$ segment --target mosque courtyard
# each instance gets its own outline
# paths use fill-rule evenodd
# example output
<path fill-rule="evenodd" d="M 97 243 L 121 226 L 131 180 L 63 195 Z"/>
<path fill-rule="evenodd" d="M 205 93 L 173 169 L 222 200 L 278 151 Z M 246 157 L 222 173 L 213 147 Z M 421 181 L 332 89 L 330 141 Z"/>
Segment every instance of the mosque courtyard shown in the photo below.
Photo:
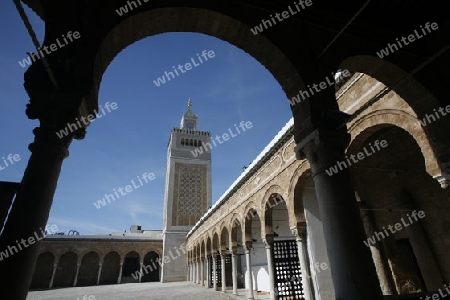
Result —
<path fill-rule="evenodd" d="M 177 282 L 171 283 L 150 282 L 146 283 L 133 283 L 113 285 L 108 285 L 68 288 L 57 289 L 38 291 L 30 291 L 26 300 L 107 300 L 155 300 L 172 299 L 195 300 L 199 299 L 206 300 L 218 300 L 241 299 L 247 299 L 244 289 L 238 291 L 239 296 L 232 295 L 232 290 L 228 290 L 227 293 L 212 290 L 191 282 Z M 268 295 L 257 295 L 255 291 L 255 299 L 269 299 Z"/>

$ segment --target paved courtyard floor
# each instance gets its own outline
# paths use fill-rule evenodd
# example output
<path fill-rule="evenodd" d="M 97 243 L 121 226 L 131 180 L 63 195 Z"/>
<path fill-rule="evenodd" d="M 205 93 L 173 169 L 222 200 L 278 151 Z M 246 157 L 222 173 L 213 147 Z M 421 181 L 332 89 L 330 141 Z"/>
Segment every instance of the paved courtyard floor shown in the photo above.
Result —
<path fill-rule="evenodd" d="M 145 300 L 149 299 L 154 300 L 178 299 L 187 300 L 218 300 L 241 299 L 247 299 L 244 290 L 238 290 L 239 296 L 235 297 L 230 289 L 225 293 L 214 291 L 203 286 L 189 282 L 164 283 L 154 282 L 148 283 L 133 283 L 112 285 L 108 285 L 85 287 L 66 288 L 38 291 L 30 291 L 26 300 Z M 269 299 L 268 295 L 258 295 L 255 291 L 255 299 Z"/>

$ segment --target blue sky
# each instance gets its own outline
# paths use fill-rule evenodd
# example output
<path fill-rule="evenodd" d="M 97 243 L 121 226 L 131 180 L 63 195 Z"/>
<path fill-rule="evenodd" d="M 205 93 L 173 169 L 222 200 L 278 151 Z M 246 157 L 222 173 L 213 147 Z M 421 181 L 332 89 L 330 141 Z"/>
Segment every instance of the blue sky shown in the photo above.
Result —
<path fill-rule="evenodd" d="M 251 121 L 252 128 L 212 149 L 212 203 L 216 201 L 241 173 L 244 165 L 248 165 L 292 116 L 286 97 L 279 84 L 263 66 L 245 52 L 228 43 L 213 37 L 195 33 L 167 33 L 146 38 L 131 45 L 116 56 L 103 76 L 98 100 L 102 106 L 107 102 L 116 102 L 119 107 L 92 123 L 84 140 L 74 140 L 70 148 L 70 156 L 64 161 L 48 223 L 57 225 L 60 231 L 78 230 L 82 234 L 104 233 L 128 230 L 131 224 L 141 225 L 145 229 L 161 229 L 168 139 L 172 127 L 179 127 L 181 118 L 187 107 L 188 96 L 193 100 L 193 112 L 199 116 L 199 130 L 210 130 L 213 136 L 225 133 L 241 121 Z M 18 62 L 26 57 L 26 52 L 36 52 L 12 1 L 1 1 L 0 6 L 0 32 L 2 41 L 7 41 L 0 50 L 0 158 L 10 154 L 20 154 L 21 160 L 0 171 L 0 181 L 20 182 L 30 156 L 27 146 L 33 141 L 32 129 L 39 125 L 38 121 L 28 119 L 25 114 L 25 106 L 29 100 L 23 86 L 23 74 L 26 69 L 21 67 Z M 204 50 L 213 50 L 216 56 L 159 87 L 152 83 L 166 71 L 172 71 L 172 66 L 189 62 Z M 102 208 L 98 209 L 92 204 L 119 187 L 124 187 L 145 172 L 155 174 L 155 179 Z M 40 41 L 44 33 L 43 22 L 27 9 L 30 19 Z M 4 160 L 0 159 L 0 166 L 4 167 Z"/>

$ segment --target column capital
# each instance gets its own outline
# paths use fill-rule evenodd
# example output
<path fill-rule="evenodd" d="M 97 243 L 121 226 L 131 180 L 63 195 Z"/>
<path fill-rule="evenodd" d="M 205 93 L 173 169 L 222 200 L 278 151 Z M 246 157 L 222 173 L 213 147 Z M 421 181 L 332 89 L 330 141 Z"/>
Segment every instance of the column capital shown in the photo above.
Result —
<path fill-rule="evenodd" d="M 35 136 L 34 140 L 28 147 L 31 152 L 35 152 L 39 149 L 44 151 L 48 154 L 53 153 L 59 155 L 60 153 L 64 159 L 69 155 L 68 149 L 73 139 L 73 135 L 63 136 L 65 137 L 59 138 L 56 134 L 54 128 L 43 126 L 41 125 L 40 127 L 36 127 L 33 129 L 33 133 Z"/>
<path fill-rule="evenodd" d="M 31 119 L 39 119 L 42 125 L 49 127 L 55 127 L 55 129 L 62 129 L 69 122 L 80 116 L 84 116 L 96 109 L 93 104 L 97 96 L 89 71 L 85 64 L 80 64 L 81 60 L 86 58 L 79 55 L 81 51 L 73 51 L 68 58 L 64 52 L 58 52 L 55 56 L 51 55 L 47 59 L 50 65 L 54 75 L 57 79 L 57 87 L 51 82 L 45 67 L 41 59 L 28 68 L 24 75 L 24 87 L 30 99 L 26 111 L 27 116 Z M 74 133 L 76 139 L 83 138 L 83 131 L 87 125 L 83 125 L 78 132 Z M 88 109 L 88 102 L 92 103 Z M 75 44 L 67 46 L 70 47 L 75 46 Z"/>
<path fill-rule="evenodd" d="M 266 234 L 264 238 L 262 238 L 262 241 L 265 245 L 266 250 L 267 248 L 271 248 L 273 245 L 274 239 L 274 235 L 272 234 Z"/>
<path fill-rule="evenodd" d="M 306 240 L 307 232 L 307 228 L 306 224 L 301 224 L 303 225 L 299 225 L 290 228 L 291 232 L 296 238 L 297 241 L 304 241 Z"/>
<path fill-rule="evenodd" d="M 336 164 L 337 161 L 342 161 L 345 157 L 344 153 L 346 148 L 349 144 L 351 137 L 348 133 L 345 127 L 338 129 L 316 129 L 313 131 L 299 143 L 297 143 L 294 149 L 297 159 L 307 159 L 310 163 L 313 176 L 323 172 L 327 169 Z"/>
<path fill-rule="evenodd" d="M 243 246 L 244 246 L 244 250 L 251 250 L 253 247 L 253 243 L 251 242 L 245 242 Z"/>
<path fill-rule="evenodd" d="M 351 137 L 346 130 L 346 128 L 339 129 L 315 129 L 300 142 L 296 144 L 294 150 L 296 154 L 296 159 L 303 159 L 307 158 L 309 153 L 315 150 L 318 146 L 331 147 L 338 147 L 344 150 L 348 145 L 351 139 Z"/>
<path fill-rule="evenodd" d="M 440 185 L 442 189 L 447 189 L 450 185 L 450 172 L 448 173 L 443 173 L 440 175 L 434 177 L 435 181 L 436 179 Z"/>
<path fill-rule="evenodd" d="M 70 136 L 76 139 L 83 139 L 86 133 L 86 127 L 91 123 L 88 119 L 82 116 L 82 112 L 80 108 L 84 97 L 76 92 L 71 93 L 67 91 L 63 92 L 57 91 L 44 91 L 40 90 L 36 91 L 28 91 L 30 98 L 29 102 L 26 106 L 26 114 L 28 118 L 34 120 L 38 118 L 42 127 L 49 128 L 54 132 L 55 137 L 57 137 L 57 132 L 60 133 L 60 130 L 66 130 L 67 134 L 64 136 Z M 73 125 L 69 128 L 68 123 Z"/>

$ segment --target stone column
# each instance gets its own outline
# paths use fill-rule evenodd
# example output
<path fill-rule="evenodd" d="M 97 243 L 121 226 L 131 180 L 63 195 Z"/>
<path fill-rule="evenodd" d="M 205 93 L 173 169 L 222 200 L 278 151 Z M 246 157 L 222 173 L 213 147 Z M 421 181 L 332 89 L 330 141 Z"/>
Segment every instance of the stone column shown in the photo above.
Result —
<path fill-rule="evenodd" d="M 268 271 L 269 279 L 270 295 L 270 299 L 272 300 L 276 300 L 277 298 L 277 294 L 275 291 L 275 270 L 273 258 L 273 235 L 266 235 L 262 240 L 265 245 L 267 260 Z"/>
<path fill-rule="evenodd" d="M 401 219 L 402 228 L 405 229 L 411 245 L 426 286 L 428 291 L 436 291 L 442 288 L 442 284 L 445 282 L 440 271 L 434 254 L 431 248 L 426 234 L 423 229 L 421 222 L 421 218 L 427 218 L 426 213 L 423 211 L 416 210 L 409 206 L 410 200 L 408 195 L 402 194 L 399 199 L 400 203 L 399 207 Z"/>
<path fill-rule="evenodd" d="M 191 265 L 192 267 L 192 282 L 194 283 L 196 282 L 196 278 L 195 261 L 192 261 Z"/>
<path fill-rule="evenodd" d="M 226 271 L 225 258 L 225 254 L 223 250 L 220 254 L 221 262 L 221 287 L 222 292 L 226 293 Z"/>
<path fill-rule="evenodd" d="M 2 296 L 6 299 L 25 300 L 31 283 L 34 269 L 39 252 L 40 245 L 45 233 L 45 229 L 61 169 L 63 160 L 69 155 L 68 148 L 73 138 L 73 134 L 59 139 L 55 133 L 56 128 L 44 125 L 42 121 L 40 127 L 33 129 L 35 137 L 34 142 L 29 147 L 31 154 L 17 193 L 0 238 L 0 249 L 7 249 L 7 247 L 17 245 L 16 241 L 33 239 L 34 243 L 29 245 L 0 263 L 0 276 L 3 282 Z M 64 102 L 64 98 L 57 100 Z"/>
<path fill-rule="evenodd" d="M 216 258 L 216 254 L 213 254 L 212 256 L 212 260 L 213 270 L 212 275 L 213 289 L 216 290 L 217 290 L 217 275 Z"/>
<path fill-rule="evenodd" d="M 79 272 L 80 266 L 81 265 L 77 264 L 77 268 L 75 277 L 73 285 L 73 287 L 76 287 L 77 285 L 77 281 Z"/>
<path fill-rule="evenodd" d="M 232 254 L 231 252 L 232 258 L 231 256 L 232 262 L 232 275 L 233 293 L 234 295 L 238 295 L 237 286 L 238 286 L 237 279 L 237 259 L 236 250 L 232 250 Z"/>
<path fill-rule="evenodd" d="M 123 263 L 120 263 L 120 267 L 119 274 L 117 281 L 118 285 L 119 284 L 121 283 L 122 275 Z"/>
<path fill-rule="evenodd" d="M 201 284 L 202 286 L 206 285 L 204 283 L 204 263 L 203 263 L 204 261 L 201 257 L 200 259 L 200 278 Z"/>
<path fill-rule="evenodd" d="M 245 245 L 245 254 L 246 258 L 247 274 L 246 279 L 248 291 L 247 298 L 252 299 L 254 299 L 253 288 L 252 268 L 251 256 L 251 252 L 252 246 L 250 245 Z"/>
<path fill-rule="evenodd" d="M 188 279 L 191 283 L 192 281 L 192 267 L 190 261 L 188 264 Z"/>
<path fill-rule="evenodd" d="M 194 284 L 195 282 L 195 263 L 193 260 L 191 263 L 191 272 L 192 280 L 191 280 Z"/>
<path fill-rule="evenodd" d="M 143 262 L 140 263 L 139 278 L 139 283 L 141 283 L 143 274 L 143 269 L 142 271 L 143 267 Z"/>
<path fill-rule="evenodd" d="M 291 228 L 291 231 L 296 238 L 299 260 L 301 271 L 301 277 L 302 275 L 301 282 L 302 286 L 305 300 L 313 300 L 312 294 L 313 294 L 309 263 L 307 248 L 307 242 L 306 225 Z"/>
<path fill-rule="evenodd" d="M 207 288 L 211 288 L 212 283 L 211 272 L 211 262 L 209 257 L 207 255 L 206 259 L 207 265 L 206 271 L 207 271 L 206 277 L 207 275 Z"/>
<path fill-rule="evenodd" d="M 101 276 L 102 268 L 102 264 L 99 264 L 99 268 L 98 272 L 97 281 L 96 285 L 99 285 Z"/>
<path fill-rule="evenodd" d="M 195 262 L 196 276 L 196 282 L 194 283 L 200 284 L 200 275 L 199 262 L 198 257 Z"/>
<path fill-rule="evenodd" d="M 54 279 L 56 272 L 58 264 L 57 263 L 53 265 L 53 270 L 51 279 L 49 285 L 49 289 L 52 289 L 53 285 Z"/>
<path fill-rule="evenodd" d="M 363 242 L 366 238 L 355 195 L 350 179 L 350 174 L 348 168 L 343 168 L 334 174 L 328 175 L 326 170 L 337 165 L 337 162 L 346 162 L 345 149 L 350 138 L 344 127 L 343 131 L 322 129 L 316 130 L 296 146 L 297 158 L 307 158 L 310 163 L 326 241 L 330 263 L 331 272 L 335 289 L 336 299 L 349 300 L 355 299 L 376 300 L 381 299 L 382 295 L 371 254 Z M 321 122 L 331 122 L 326 119 Z"/>
<path fill-rule="evenodd" d="M 200 284 L 201 284 L 201 276 L 202 272 L 200 271 L 202 271 L 200 267 L 200 258 L 197 258 L 197 283 Z"/>
<path fill-rule="evenodd" d="M 382 290 L 384 295 L 392 295 L 394 294 L 387 272 L 387 268 L 382 250 L 382 246 L 384 243 L 384 239 L 377 244 L 370 245 L 370 249 L 375 266 L 380 282 L 380 286 Z M 364 210 L 366 206 L 361 204 L 361 216 L 367 237 L 371 237 L 375 234 L 376 230 L 376 226 L 370 211 L 368 210 Z"/>

